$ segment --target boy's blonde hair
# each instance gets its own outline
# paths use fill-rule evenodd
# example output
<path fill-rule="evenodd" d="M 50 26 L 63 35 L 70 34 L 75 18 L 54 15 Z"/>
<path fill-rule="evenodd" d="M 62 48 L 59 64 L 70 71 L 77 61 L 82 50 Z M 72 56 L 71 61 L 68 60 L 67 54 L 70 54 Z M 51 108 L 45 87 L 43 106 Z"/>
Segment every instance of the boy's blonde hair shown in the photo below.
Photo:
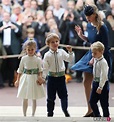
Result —
<path fill-rule="evenodd" d="M 102 52 L 103 50 L 103 53 L 105 48 L 104 45 L 99 41 L 95 42 L 91 45 L 91 50 L 96 50 L 100 52 Z"/>
<path fill-rule="evenodd" d="M 55 39 L 59 40 L 60 42 L 60 40 L 59 36 L 55 33 L 48 33 L 46 39 L 45 43 L 47 44 L 45 45 L 49 45 L 50 41 L 50 40 Z"/>
<path fill-rule="evenodd" d="M 35 33 L 35 32 L 34 28 L 30 27 L 27 29 L 27 34 L 30 33 Z"/>

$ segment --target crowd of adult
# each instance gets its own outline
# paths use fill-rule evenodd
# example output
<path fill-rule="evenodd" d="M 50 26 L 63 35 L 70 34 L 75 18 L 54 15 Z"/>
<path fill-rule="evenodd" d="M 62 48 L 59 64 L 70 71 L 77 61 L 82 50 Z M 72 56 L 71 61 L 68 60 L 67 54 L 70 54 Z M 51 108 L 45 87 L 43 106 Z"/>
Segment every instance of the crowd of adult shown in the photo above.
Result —
<path fill-rule="evenodd" d="M 65 1 L 59 0 L 0 0 L 1 4 L 0 5 L 0 41 L 1 45 L 0 50 L 0 55 L 5 55 L 5 54 L 9 55 L 20 54 L 22 47 L 23 43 L 28 37 L 28 28 L 33 28 L 34 33 L 34 37 L 37 41 L 38 47 L 39 49 L 45 46 L 45 40 L 47 31 L 48 32 L 53 32 L 57 33 L 60 37 L 60 43 L 63 44 L 67 44 L 79 46 L 91 46 L 87 43 L 83 43 L 83 41 L 79 37 L 75 31 L 75 25 L 80 25 L 83 30 L 83 33 L 87 36 L 89 35 L 88 34 L 86 30 L 86 26 L 87 22 L 85 17 L 83 11 L 84 6 L 88 4 L 94 4 L 98 7 L 101 18 L 107 26 L 109 31 L 109 45 L 114 48 L 114 0 L 63 0 Z M 14 86 L 13 79 L 14 81 L 15 70 L 16 72 L 20 60 L 17 58 L 6 58 L 4 59 L 0 59 L 0 88 L 4 86 L 4 82 L 8 82 L 8 86 L 12 87 Z M 83 50 L 74 50 L 75 56 L 74 62 L 73 63 L 77 62 L 85 53 L 87 51 Z M 77 71 L 75 77 L 75 78 L 77 82 L 82 82 L 82 73 L 81 71 Z M 66 67 L 68 67 L 66 72 L 69 73 L 73 73 L 69 68 L 69 66 L 66 62 Z M 44 53 L 48 50 L 46 49 L 41 52 L 40 53 L 39 55 L 43 57 Z M 112 78 L 111 76 L 111 81 L 114 80 L 114 70 L 113 68 Z M 114 59 L 114 51 L 112 51 L 113 57 Z"/>

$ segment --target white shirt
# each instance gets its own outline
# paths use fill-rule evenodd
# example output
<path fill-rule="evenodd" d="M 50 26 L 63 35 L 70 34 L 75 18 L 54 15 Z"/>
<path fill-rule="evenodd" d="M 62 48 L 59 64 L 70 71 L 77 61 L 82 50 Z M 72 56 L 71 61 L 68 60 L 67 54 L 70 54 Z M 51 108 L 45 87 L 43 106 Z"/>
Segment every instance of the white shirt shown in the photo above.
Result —
<path fill-rule="evenodd" d="M 4 29 L 3 41 L 3 45 L 11 45 L 11 28 L 6 28 L 8 29 Z M 11 22 L 6 23 L 6 22 L 3 21 L 3 25 L 6 26 L 11 26 Z"/>
<path fill-rule="evenodd" d="M 63 8 L 61 8 L 58 10 L 54 8 L 53 11 L 54 16 L 57 16 L 59 20 L 60 20 L 65 11 L 65 9 Z"/>
<path fill-rule="evenodd" d="M 3 38 L 3 45 L 7 45 L 10 46 L 11 44 L 11 28 L 7 28 L 2 31 L 4 31 Z M 7 24 L 4 20 L 3 22 L 3 26 L 11 26 L 12 23 L 9 21 Z M 13 31 L 15 31 L 15 33 L 17 33 L 19 29 L 17 28 Z"/>
<path fill-rule="evenodd" d="M 11 13 L 11 10 L 10 5 L 6 5 L 2 4 L 3 9 L 7 12 L 10 13 Z"/>
<path fill-rule="evenodd" d="M 43 61 L 43 77 L 46 78 L 46 75 L 47 77 L 49 71 L 52 72 L 58 72 L 65 71 L 65 66 L 64 61 L 68 62 L 72 62 L 72 61 L 74 58 L 74 53 L 73 52 L 69 53 L 68 53 L 64 50 L 63 49 L 59 49 L 55 52 L 50 49 L 49 51 L 45 53 Z"/>
<path fill-rule="evenodd" d="M 108 79 L 108 72 L 109 68 L 107 62 L 103 56 L 102 57 L 98 59 L 94 59 L 93 70 L 93 74 L 94 78 L 97 77 L 101 78 L 100 79 L 99 86 L 101 88 L 104 88 L 102 87 L 106 84 L 105 83 Z"/>

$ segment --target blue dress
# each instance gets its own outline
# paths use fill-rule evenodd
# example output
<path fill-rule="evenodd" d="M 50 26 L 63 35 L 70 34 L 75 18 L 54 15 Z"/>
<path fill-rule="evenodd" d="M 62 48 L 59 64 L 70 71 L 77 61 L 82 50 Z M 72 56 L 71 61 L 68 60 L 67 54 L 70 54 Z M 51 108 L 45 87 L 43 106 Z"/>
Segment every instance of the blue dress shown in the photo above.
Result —
<path fill-rule="evenodd" d="M 88 38 L 88 42 L 91 44 L 97 41 L 99 41 L 103 43 L 105 47 L 104 56 L 104 57 L 107 61 L 109 66 L 109 74 L 111 73 L 112 63 L 112 58 L 109 46 L 108 45 L 109 38 L 108 35 L 108 30 L 105 24 L 102 25 L 100 29 L 99 34 L 98 32 L 96 28 L 97 27 L 92 26 L 91 23 L 89 23 L 87 24 Z M 89 65 L 89 61 L 90 61 L 92 57 L 92 53 L 90 49 L 78 62 L 71 67 L 71 70 L 73 70 L 87 72 L 92 73 L 93 71 L 92 66 Z"/>

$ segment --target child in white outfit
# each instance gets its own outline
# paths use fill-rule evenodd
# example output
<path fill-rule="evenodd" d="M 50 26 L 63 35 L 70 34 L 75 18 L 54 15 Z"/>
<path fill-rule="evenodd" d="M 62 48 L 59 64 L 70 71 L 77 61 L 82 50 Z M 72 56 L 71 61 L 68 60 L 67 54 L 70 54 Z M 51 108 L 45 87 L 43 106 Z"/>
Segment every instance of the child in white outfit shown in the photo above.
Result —
<path fill-rule="evenodd" d="M 93 58 L 90 60 L 90 64 L 93 64 L 93 80 L 91 93 L 90 100 L 90 104 L 93 111 L 95 117 L 101 117 L 101 116 L 98 105 L 97 105 L 99 100 L 100 102 L 100 103 L 103 113 L 103 117 L 108 117 L 110 116 L 109 109 L 109 84 L 108 75 L 109 69 L 108 64 L 106 60 L 103 56 L 104 50 L 104 46 L 101 42 L 97 41 L 98 42 L 94 42 L 91 46 L 91 49 Z"/>
<path fill-rule="evenodd" d="M 32 116 L 34 116 L 36 109 L 36 99 L 38 99 L 44 97 L 45 95 L 43 87 L 42 70 L 42 63 L 40 58 L 35 55 L 37 45 L 35 41 L 33 40 L 27 40 L 24 44 L 24 49 L 25 49 L 27 54 L 21 58 L 20 64 L 17 73 L 18 71 L 17 81 L 15 82 L 15 86 L 18 87 L 18 91 L 17 96 L 18 98 L 22 98 L 23 100 L 23 113 L 25 117 L 26 115 L 26 113 L 28 105 L 28 99 L 32 99 Z"/>
<path fill-rule="evenodd" d="M 74 57 L 74 53 L 72 52 L 72 48 L 71 46 L 67 46 L 66 49 L 68 50 L 68 54 L 65 50 L 61 49 L 58 49 L 59 44 L 60 40 L 59 36 L 57 34 L 53 33 L 49 33 L 47 36 L 46 41 L 46 45 L 50 46 L 49 47 L 49 51 L 45 53 L 43 61 L 43 76 L 45 79 L 48 74 L 47 81 L 47 113 L 48 111 L 47 115 L 48 117 L 52 117 L 54 113 L 55 101 L 56 97 L 56 93 L 57 93 L 61 101 L 61 107 L 66 117 L 69 117 L 70 115 L 67 110 L 68 106 L 68 96 L 66 84 L 65 79 L 65 66 L 64 61 L 70 62 L 72 61 Z"/>

